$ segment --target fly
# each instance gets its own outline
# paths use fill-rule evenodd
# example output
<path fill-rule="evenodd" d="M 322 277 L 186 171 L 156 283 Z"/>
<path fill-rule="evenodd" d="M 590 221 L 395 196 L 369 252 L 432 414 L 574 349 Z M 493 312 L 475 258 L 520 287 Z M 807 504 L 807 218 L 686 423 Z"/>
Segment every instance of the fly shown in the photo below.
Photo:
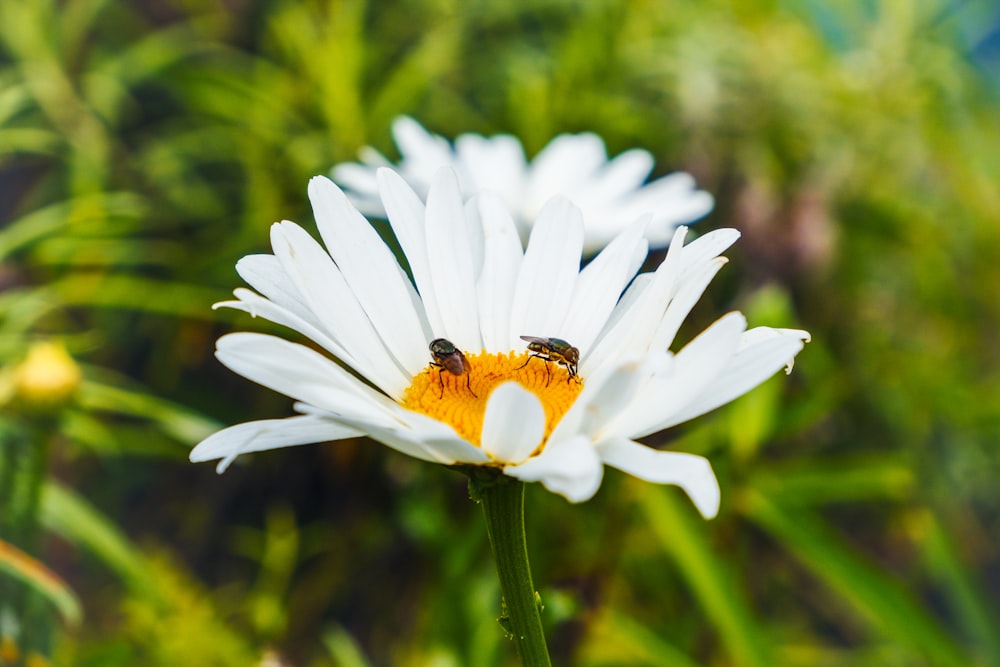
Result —
<path fill-rule="evenodd" d="M 447 339 L 437 337 L 429 345 L 429 349 L 434 360 L 429 364 L 457 376 L 466 375 L 466 385 L 472 395 L 478 398 L 471 388 L 471 376 L 469 372 L 469 364 L 463 352 Z M 439 369 L 439 380 L 441 387 L 440 398 L 443 398 L 443 378 Z"/>
<path fill-rule="evenodd" d="M 547 338 L 523 335 L 519 337 L 528 343 L 528 350 L 532 353 L 520 368 L 525 367 L 532 357 L 540 358 L 546 362 L 547 378 L 546 387 L 551 379 L 551 372 L 547 362 L 552 361 L 565 367 L 568 372 L 567 383 L 572 378 L 577 377 L 580 354 L 578 349 L 566 341 L 558 338 Z"/>

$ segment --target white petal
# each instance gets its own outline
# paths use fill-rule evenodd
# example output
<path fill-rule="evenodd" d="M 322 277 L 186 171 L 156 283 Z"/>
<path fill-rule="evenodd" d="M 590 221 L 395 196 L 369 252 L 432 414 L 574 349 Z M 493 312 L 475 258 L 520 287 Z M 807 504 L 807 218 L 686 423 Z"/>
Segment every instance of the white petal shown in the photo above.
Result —
<path fill-rule="evenodd" d="M 802 340 L 806 343 L 811 342 L 811 334 L 807 331 L 799 329 L 765 327 L 761 326 L 746 331 L 741 341 L 741 350 L 758 344 L 764 341 L 779 338 L 791 336 Z"/>
<path fill-rule="evenodd" d="M 646 212 L 653 212 L 654 220 L 647 237 L 653 245 L 659 247 L 669 242 L 672 231 L 678 224 L 687 223 L 699 219 L 711 211 L 715 201 L 709 193 L 696 189 L 695 179 L 685 172 L 675 172 L 645 185 L 621 202 L 621 209 L 624 214 L 636 215 Z"/>
<path fill-rule="evenodd" d="M 599 350 L 597 344 L 615 330 L 624 316 L 629 313 L 641 296 L 651 283 L 653 274 L 649 273 L 642 273 L 635 277 L 615 306 L 598 336 L 594 346 L 587 349 L 581 349 L 580 373 L 588 378 L 595 369 L 602 367 L 607 360 L 608 364 L 615 349 L 611 346 L 604 346 Z"/>
<path fill-rule="evenodd" d="M 600 486 L 603 474 L 603 467 L 597 452 L 586 437 L 579 437 L 557 441 L 550 440 L 540 454 L 519 465 L 505 467 L 504 474 L 526 481 L 539 481 L 550 491 L 562 495 L 572 502 L 582 502 L 592 497 Z"/>
<path fill-rule="evenodd" d="M 711 385 L 731 361 L 737 350 L 746 325 L 745 319 L 740 312 L 732 312 L 719 319 L 682 349 L 674 358 L 674 362 L 661 373 L 654 373 L 639 394 L 639 398 L 628 407 L 609 428 L 613 431 L 634 439 L 664 429 L 664 422 L 677 423 L 671 415 L 683 410 L 707 387 Z"/>
<path fill-rule="evenodd" d="M 652 275 L 638 296 L 629 305 L 627 310 L 616 308 L 614 325 L 602 332 L 600 339 L 590 352 L 584 365 L 588 369 L 622 357 L 645 355 L 649 350 L 655 332 L 676 289 L 685 228 L 681 227 L 677 232 L 665 259 Z"/>
<path fill-rule="evenodd" d="M 714 518 L 718 512 L 720 501 L 720 488 L 709 461 L 703 457 L 691 454 L 656 450 L 626 439 L 615 439 L 598 443 L 597 450 L 604 463 L 644 480 L 656 483 L 677 485 L 684 489 L 702 515 L 707 519 Z"/>
<path fill-rule="evenodd" d="M 585 387 L 576 400 L 554 429 L 550 439 L 566 439 L 576 435 L 585 435 L 591 440 L 597 440 L 602 433 L 603 428 L 625 410 L 632 403 L 636 390 L 649 371 L 638 360 L 632 359 L 605 366 L 599 369 L 588 379 Z"/>
<path fill-rule="evenodd" d="M 583 238 L 583 224 L 580 210 L 563 197 L 555 197 L 546 204 L 534 226 L 515 289 L 510 319 L 512 340 L 524 335 L 544 337 L 563 336 L 562 326 L 568 312 L 578 276 Z"/>
<path fill-rule="evenodd" d="M 471 194 L 486 192 L 496 193 L 506 202 L 518 202 L 523 196 L 523 191 L 526 174 L 526 161 L 521 143 L 514 137 L 509 135 L 499 135 L 488 138 L 472 134 L 466 134 L 458 137 L 455 142 L 455 153 L 463 171 L 470 176 Z"/>
<path fill-rule="evenodd" d="M 291 279 L 285 272 L 278 258 L 270 254 L 255 254 L 246 256 L 237 261 L 236 268 L 237 272 L 253 289 L 285 309 L 293 313 L 301 319 L 315 326 L 321 326 L 318 320 Z"/>
<path fill-rule="evenodd" d="M 478 203 L 472 198 L 465 202 L 464 215 L 470 250 L 470 257 L 476 282 L 478 283 L 481 273 L 485 254 L 483 225 Z"/>
<path fill-rule="evenodd" d="M 385 422 L 365 424 L 361 427 L 371 437 L 396 450 L 413 457 L 447 465 L 458 463 L 478 464 L 488 462 L 488 457 L 483 451 L 460 437 L 450 426 L 419 413 L 406 411 L 399 408 L 400 423 Z M 347 423 L 351 423 L 351 415 L 344 418 Z"/>
<path fill-rule="evenodd" d="M 227 367 L 250 380 L 300 401 L 314 405 L 338 414 L 354 414 L 372 421 L 392 420 L 395 403 L 363 384 L 339 366 L 312 349 L 274 336 L 252 333 L 235 333 L 223 336 L 217 342 L 216 356 Z"/>
<path fill-rule="evenodd" d="M 359 157 L 362 163 L 348 163 L 337 165 L 331 170 L 331 177 L 347 190 L 347 195 L 354 206 L 363 214 L 367 216 L 385 219 L 386 213 L 384 206 L 378 195 L 378 185 L 376 175 L 378 168 L 389 167 L 392 163 L 383 155 L 371 146 L 363 146 L 359 151 Z"/>
<path fill-rule="evenodd" d="M 540 444 L 544 435 L 545 425 L 545 412 L 537 397 L 524 389 L 516 382 L 507 382 L 494 389 L 488 400 L 485 414 L 481 439 L 482 448 L 496 461 L 515 464 L 524 461 Z"/>
<path fill-rule="evenodd" d="M 310 307 L 336 342 L 351 352 L 355 360 L 354 368 L 388 394 L 398 400 L 413 376 L 402 369 L 382 343 L 376 331 L 339 270 L 321 246 L 304 230 L 294 223 L 286 221 L 272 226 L 271 243 L 285 271 L 294 282 Z"/>
<path fill-rule="evenodd" d="M 253 317 L 263 317 L 268 320 L 288 327 L 302 334 L 322 346 L 336 356 L 342 361 L 351 365 L 354 361 L 353 357 L 347 350 L 337 343 L 324 332 L 310 321 L 306 321 L 300 318 L 293 312 L 287 310 L 278 304 L 244 288 L 237 288 L 233 293 L 239 300 L 222 302 L 213 304 L 213 309 L 224 307 L 240 310 L 248 313 Z"/>
<path fill-rule="evenodd" d="M 335 413 L 306 403 L 296 403 L 295 409 L 306 414 L 334 420 L 354 429 L 401 453 L 421 460 L 449 465 L 455 463 L 480 463 L 488 461 L 488 457 L 478 448 L 465 441 L 448 425 L 421 414 L 409 411 L 394 403 L 387 405 L 387 411 L 393 414 L 390 418 L 369 419 L 360 413 Z"/>
<path fill-rule="evenodd" d="M 637 254 L 645 255 L 647 247 L 643 234 L 648 217 L 632 224 L 618 236 L 580 272 L 571 304 L 562 331 L 566 338 L 583 351 L 589 349 L 603 328 L 629 281 L 634 277 L 638 268 L 634 260 Z"/>
<path fill-rule="evenodd" d="M 426 211 L 424 205 L 418 196 L 397 173 L 389 169 L 380 169 L 376 175 L 382 199 L 394 234 L 408 262 L 416 288 L 423 303 L 426 316 L 432 331 L 445 331 L 437 298 L 435 293 L 428 254 L 425 226 Z"/>
<path fill-rule="evenodd" d="M 649 152 L 641 149 L 632 149 L 617 156 L 605 164 L 586 185 L 588 202 L 613 205 L 621 198 L 634 193 L 641 185 L 653 168 L 653 157 Z M 653 213 L 655 209 L 651 207 L 650 209 L 636 212 L 630 211 L 624 214 L 618 213 L 617 221 L 623 222 L 647 213 Z"/>
<path fill-rule="evenodd" d="M 478 204 L 483 228 L 485 254 L 477 288 L 481 332 L 484 349 L 500 351 L 513 349 L 516 344 L 510 333 L 510 311 L 517 277 L 523 254 L 516 227 L 513 220 L 497 198 L 492 195 L 484 195 L 473 200 Z"/>
<path fill-rule="evenodd" d="M 666 257 L 654 273 L 640 296 L 625 309 L 620 304 L 612 314 L 613 326 L 606 326 L 598 343 L 581 366 L 586 370 L 623 355 L 641 355 L 648 351 L 665 349 L 688 312 L 711 279 L 727 260 L 716 256 L 738 238 L 738 232 L 728 229 L 712 232 L 696 240 L 687 246 L 682 245 L 687 227 L 678 227 Z"/>
<path fill-rule="evenodd" d="M 688 172 L 674 172 L 646 184 L 636 192 L 635 199 L 639 200 L 645 205 L 658 204 L 662 207 L 672 204 L 679 198 L 696 187 L 695 179 Z"/>
<path fill-rule="evenodd" d="M 736 242 L 740 237 L 739 231 L 729 228 L 722 228 L 708 233 L 696 239 L 684 247 L 680 257 L 680 273 L 682 280 L 686 273 L 717 257 Z"/>
<path fill-rule="evenodd" d="M 705 264 L 699 273 L 690 272 L 686 280 L 682 282 L 663 314 L 660 322 L 654 332 L 649 347 L 654 350 L 668 350 L 683 322 L 705 291 L 708 285 L 721 268 L 727 264 L 728 260 L 724 257 L 717 257 Z"/>
<path fill-rule="evenodd" d="M 408 291 L 409 281 L 386 244 L 366 219 L 351 206 L 346 197 L 332 182 L 321 176 L 310 180 L 308 189 L 318 227 L 328 251 L 383 342 L 394 357 L 411 375 L 417 373 L 427 364 L 426 341 L 423 336 L 424 328 Z"/>
<path fill-rule="evenodd" d="M 359 195 L 375 198 L 378 192 L 374 169 L 370 166 L 353 163 L 342 163 L 335 166 L 331 173 L 332 179 L 342 186 L 352 191 L 353 196 Z"/>
<path fill-rule="evenodd" d="M 535 158 L 529 168 L 529 180 L 525 203 L 529 210 L 536 209 L 556 195 L 571 196 L 579 183 L 588 181 L 595 172 L 605 164 L 607 156 L 603 140 L 592 132 L 575 135 L 566 134 L 555 137 Z"/>
<path fill-rule="evenodd" d="M 650 349 L 667 349 L 671 344 L 682 323 L 716 274 L 729 260 L 718 255 L 732 245 L 740 236 L 739 231 L 732 229 L 719 229 L 706 234 L 674 253 L 672 243 L 670 253 L 676 260 L 677 286 L 670 303 L 663 314 L 650 343 Z M 687 229 L 680 227 L 678 232 Z M 677 242 L 677 232 L 674 241 Z"/>
<path fill-rule="evenodd" d="M 392 162 L 380 152 L 376 149 L 370 146 L 363 146 L 358 150 L 359 157 L 362 163 L 367 166 L 371 167 L 376 170 L 382 167 L 392 167 Z"/>
<path fill-rule="evenodd" d="M 426 130 L 414 119 L 401 115 L 394 120 L 391 130 L 396 144 L 407 166 L 412 165 L 413 172 L 426 175 L 431 174 L 438 168 L 452 163 L 452 150 L 450 145 L 444 138 L 430 133 Z"/>
<path fill-rule="evenodd" d="M 787 334 L 774 337 L 768 337 L 738 351 L 719 375 L 692 400 L 660 427 L 662 429 L 698 416 L 731 401 L 752 389 L 769 378 L 792 361 L 797 353 L 802 350 L 808 337 L 806 332 L 795 330 L 785 330 Z"/>
<path fill-rule="evenodd" d="M 190 452 L 189 459 L 194 462 L 222 459 L 216 471 L 221 474 L 238 455 L 247 453 L 362 436 L 361 432 L 328 419 L 314 416 L 300 416 L 283 419 L 261 420 L 234 425 L 211 435 L 200 443 Z"/>
<path fill-rule="evenodd" d="M 425 233 L 428 259 L 434 292 L 440 307 L 443 330 L 434 332 L 449 339 L 461 349 L 479 352 L 483 348 L 479 328 L 475 283 L 476 271 L 473 265 L 472 251 L 463 201 L 454 172 L 449 169 L 442 169 L 435 175 L 427 201 Z"/>
<path fill-rule="evenodd" d="M 689 194 L 681 200 L 673 203 L 669 208 L 657 208 L 653 222 L 647 232 L 647 237 L 652 247 L 663 247 L 669 243 L 673 229 L 679 224 L 686 224 L 696 221 L 711 212 L 715 205 L 715 201 L 712 195 L 706 192 L 698 190 Z"/>

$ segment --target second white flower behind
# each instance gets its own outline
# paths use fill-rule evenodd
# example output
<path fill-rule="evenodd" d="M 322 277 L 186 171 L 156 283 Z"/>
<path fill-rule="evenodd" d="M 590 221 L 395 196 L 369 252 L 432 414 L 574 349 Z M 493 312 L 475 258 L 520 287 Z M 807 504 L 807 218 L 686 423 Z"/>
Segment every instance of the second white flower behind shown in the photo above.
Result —
<path fill-rule="evenodd" d="M 435 174 L 441 167 L 450 167 L 457 173 L 464 198 L 485 192 L 495 193 L 513 215 L 521 236 L 526 238 L 544 205 L 554 196 L 563 195 L 583 211 L 585 253 L 592 256 L 639 216 L 652 211 L 653 216 L 644 233 L 652 248 L 667 246 L 677 226 L 699 219 L 713 210 L 713 196 L 697 188 L 691 175 L 679 171 L 653 181 L 645 182 L 653 168 L 653 156 L 647 151 L 634 148 L 609 160 L 603 140 L 594 133 L 566 134 L 557 136 L 529 163 L 519 140 L 511 135 L 482 136 L 462 133 L 452 144 L 439 135 L 431 134 L 413 119 L 402 115 L 393 122 L 392 133 L 402 158 L 396 166 L 376 150 L 367 146 L 361 152 L 362 163 L 342 163 L 333 168 L 332 177 L 346 189 L 353 203 L 366 215 L 385 217 L 385 211 L 375 176 L 378 167 L 393 167 L 421 197 L 426 197 Z"/>
<path fill-rule="evenodd" d="M 648 217 L 631 225 L 580 271 L 585 232 L 580 210 L 563 198 L 552 199 L 539 213 L 524 251 L 514 221 L 499 198 L 485 194 L 465 202 L 454 172 L 439 170 L 424 201 L 394 172 L 383 168 L 377 175 L 380 197 L 413 279 L 400 266 L 393 253 L 338 187 L 321 176 L 310 181 L 309 193 L 324 248 L 294 222 L 275 223 L 271 232 L 273 254 L 245 256 L 236 269 L 254 290 L 236 289 L 236 300 L 218 304 L 258 315 L 300 332 L 342 363 L 303 345 L 265 334 L 235 332 L 218 340 L 217 358 L 235 372 L 295 399 L 299 416 L 238 424 L 207 438 L 190 453 L 193 461 L 221 459 L 220 472 L 242 453 L 367 435 L 403 453 L 437 463 L 491 466 L 524 481 L 535 481 L 575 502 L 589 499 L 599 488 L 605 464 L 652 482 L 681 485 L 706 518 L 718 513 L 720 491 L 708 460 L 692 454 L 653 450 L 635 440 L 702 414 L 741 395 L 791 363 L 809 335 L 799 330 L 759 328 L 748 330 L 740 312 L 728 313 L 675 354 L 668 351 L 683 320 L 726 259 L 719 255 L 739 237 L 735 230 L 717 230 L 684 246 L 685 228 L 678 229 L 665 259 L 655 272 L 635 275 L 646 256 Z M 522 336 L 563 339 L 580 350 L 578 376 L 553 360 L 529 356 Z M 444 337 L 464 353 L 466 372 L 458 375 L 431 364 L 430 341 Z"/>

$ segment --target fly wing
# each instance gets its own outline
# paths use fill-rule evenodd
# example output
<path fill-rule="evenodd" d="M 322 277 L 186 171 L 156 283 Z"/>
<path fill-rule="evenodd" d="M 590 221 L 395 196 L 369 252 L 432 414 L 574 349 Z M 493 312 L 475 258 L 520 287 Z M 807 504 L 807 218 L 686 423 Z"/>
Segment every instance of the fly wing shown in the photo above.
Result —
<path fill-rule="evenodd" d="M 527 336 L 523 335 L 519 337 L 525 341 L 530 343 L 534 343 L 542 346 L 546 348 L 550 347 L 548 338 L 539 337 L 533 336 Z"/>

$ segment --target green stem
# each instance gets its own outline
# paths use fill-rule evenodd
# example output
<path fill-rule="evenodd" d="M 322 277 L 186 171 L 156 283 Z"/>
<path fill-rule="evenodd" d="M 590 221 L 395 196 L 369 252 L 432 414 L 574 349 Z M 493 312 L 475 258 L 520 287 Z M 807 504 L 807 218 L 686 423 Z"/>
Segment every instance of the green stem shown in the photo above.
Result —
<path fill-rule="evenodd" d="M 524 667 L 547 667 L 551 665 L 540 615 L 540 601 L 532 583 L 525 536 L 523 507 L 524 483 L 500 474 L 494 475 L 473 475 L 470 481 L 470 494 L 482 503 L 493 553 L 496 562 L 503 598 L 503 622 L 515 644 Z"/>
<path fill-rule="evenodd" d="M 49 459 L 49 447 L 55 426 L 44 421 L 31 418 L 19 423 L 5 421 L 0 423 L 0 536 L 20 551 L 33 556 L 38 553 L 41 533 L 38 515 L 42 488 L 46 477 Z M 16 640 L 22 650 L 49 656 L 55 625 L 55 619 L 51 609 L 38 591 L 31 588 L 24 582 L 7 575 L 0 577 L 0 616 L 11 614 L 20 621 L 20 632 L 7 638 Z M 0 639 L 10 630 L 0 622 Z"/>

